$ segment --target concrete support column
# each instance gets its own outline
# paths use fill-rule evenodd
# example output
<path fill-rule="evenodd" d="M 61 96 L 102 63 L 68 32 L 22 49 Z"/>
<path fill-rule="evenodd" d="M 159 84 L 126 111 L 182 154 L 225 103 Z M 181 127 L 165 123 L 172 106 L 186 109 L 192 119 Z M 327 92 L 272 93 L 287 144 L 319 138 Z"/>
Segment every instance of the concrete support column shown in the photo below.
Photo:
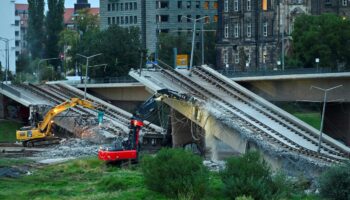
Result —
<path fill-rule="evenodd" d="M 188 143 L 192 142 L 191 125 L 191 121 L 189 120 L 181 114 L 173 109 L 171 109 L 171 117 L 172 135 L 173 147 L 183 147 L 183 145 Z"/>
<path fill-rule="evenodd" d="M 324 122 L 324 132 L 335 139 L 339 140 L 343 142 L 347 145 L 350 146 L 350 103 L 328 103 L 326 107 L 325 117 Z"/>
<path fill-rule="evenodd" d="M 5 114 L 4 99 L 3 101 L 4 97 L 1 93 L 0 95 L 0 119 L 4 119 L 5 115 Z"/>

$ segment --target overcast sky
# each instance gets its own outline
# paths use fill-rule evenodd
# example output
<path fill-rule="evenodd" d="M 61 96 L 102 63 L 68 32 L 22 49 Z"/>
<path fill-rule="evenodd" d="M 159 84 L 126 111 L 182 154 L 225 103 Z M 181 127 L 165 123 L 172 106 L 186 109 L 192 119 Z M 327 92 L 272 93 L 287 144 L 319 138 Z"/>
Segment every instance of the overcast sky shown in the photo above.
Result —
<path fill-rule="evenodd" d="M 65 7 L 68 8 L 72 8 L 74 7 L 74 3 L 78 2 L 75 0 L 65 0 Z M 88 0 L 88 1 L 91 5 L 91 7 L 99 7 L 99 0 Z M 27 0 L 16 0 L 16 3 L 27 3 Z M 44 1 L 47 2 L 47 0 Z"/>

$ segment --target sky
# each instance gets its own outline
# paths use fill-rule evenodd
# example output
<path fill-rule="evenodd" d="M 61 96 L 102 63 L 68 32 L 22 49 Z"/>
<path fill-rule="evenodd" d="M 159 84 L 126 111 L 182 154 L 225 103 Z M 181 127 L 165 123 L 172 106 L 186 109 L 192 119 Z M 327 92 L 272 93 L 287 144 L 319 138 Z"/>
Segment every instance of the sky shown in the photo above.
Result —
<path fill-rule="evenodd" d="M 74 7 L 74 3 L 78 2 L 75 0 L 65 0 L 65 7 L 68 8 L 72 8 Z M 99 0 L 88 0 L 88 1 L 91 5 L 91 7 L 99 7 Z M 16 0 L 16 3 L 27 3 L 27 0 Z M 47 1 L 48 0 L 45 0 L 45 4 Z"/>

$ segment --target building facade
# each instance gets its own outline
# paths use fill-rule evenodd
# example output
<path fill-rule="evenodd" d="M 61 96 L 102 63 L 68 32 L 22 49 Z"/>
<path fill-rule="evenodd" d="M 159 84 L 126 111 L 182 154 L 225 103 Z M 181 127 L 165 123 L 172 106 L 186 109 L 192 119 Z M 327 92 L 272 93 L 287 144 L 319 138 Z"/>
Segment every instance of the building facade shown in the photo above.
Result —
<path fill-rule="evenodd" d="M 202 21 L 210 22 L 217 21 L 218 18 L 217 13 L 218 4 L 216 0 L 147 0 L 100 0 L 100 18 L 101 28 L 105 29 L 114 24 L 124 27 L 134 26 L 140 28 L 143 46 L 148 50 L 148 53 L 152 53 L 156 51 L 157 36 L 161 32 L 170 33 L 168 32 L 182 31 L 186 30 L 191 31 L 193 26 L 193 22 L 183 17 L 186 17 L 196 19 L 207 16 L 207 19 Z"/>
<path fill-rule="evenodd" d="M 295 19 L 300 15 L 305 14 L 312 14 L 317 15 L 328 12 L 336 14 L 345 18 L 350 18 L 350 0 L 282 0 L 278 1 L 274 0 L 219 0 L 219 19 L 218 32 L 217 59 L 218 69 L 224 69 L 238 71 L 255 71 L 272 69 L 279 70 L 284 69 L 284 56 L 290 54 L 292 37 L 291 36 Z"/>
<path fill-rule="evenodd" d="M 350 1 L 348 0 L 311 0 L 311 14 L 318 15 L 323 13 L 328 12 L 334 13 L 340 16 L 346 17 L 350 17 Z"/>
<path fill-rule="evenodd" d="M 14 74 L 16 71 L 16 48 L 15 44 L 16 38 L 15 33 L 15 29 L 19 26 L 19 22 L 18 17 L 16 21 L 15 10 L 15 1 L 13 0 L 1 0 L 0 3 L 0 11 L 1 15 L 0 22 L 0 58 L 1 66 L 2 66 L 1 70 L 4 71 L 7 62 L 8 64 L 8 69 Z M 8 41 L 8 45 L 6 45 L 6 41 Z"/>
<path fill-rule="evenodd" d="M 281 39 L 279 21 L 279 5 L 271 0 L 221 0 L 219 8 L 219 25 L 218 36 L 219 36 L 217 49 L 218 51 L 218 68 L 224 68 L 228 70 L 240 71 L 259 70 L 263 70 L 271 67 L 275 67 L 277 60 L 279 60 L 279 51 L 278 44 Z"/>

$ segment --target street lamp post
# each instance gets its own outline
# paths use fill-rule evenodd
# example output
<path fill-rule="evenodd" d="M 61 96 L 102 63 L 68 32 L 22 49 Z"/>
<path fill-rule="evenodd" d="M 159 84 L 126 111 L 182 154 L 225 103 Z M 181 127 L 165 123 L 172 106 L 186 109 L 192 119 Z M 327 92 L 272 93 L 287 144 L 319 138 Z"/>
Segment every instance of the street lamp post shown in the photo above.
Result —
<path fill-rule="evenodd" d="M 337 88 L 342 87 L 342 85 L 339 85 L 331 88 L 325 89 L 319 87 L 313 86 L 312 85 L 310 89 L 317 89 L 323 91 L 324 93 L 323 105 L 321 121 L 319 137 L 318 148 L 318 153 L 320 153 L 321 149 L 322 132 L 323 130 L 324 118 L 326 106 L 327 98 L 327 92 L 328 92 Z"/>
<path fill-rule="evenodd" d="M 1 37 L 0 36 L 0 40 L 4 41 L 6 46 L 6 55 L 5 62 L 6 60 L 5 73 L 5 80 L 7 84 L 8 79 L 9 63 L 9 39 Z"/>
<path fill-rule="evenodd" d="M 87 76 L 89 64 L 89 59 L 90 59 L 97 56 L 102 55 L 102 53 L 97 53 L 99 54 L 90 55 L 92 56 L 87 56 L 79 54 L 75 54 L 78 56 L 80 56 L 86 59 L 86 71 L 85 75 L 84 88 L 84 99 L 86 99 L 86 95 L 87 83 Z"/>
<path fill-rule="evenodd" d="M 191 77 L 192 73 L 193 60 L 194 48 L 195 41 L 196 29 L 196 25 L 197 21 L 201 20 L 207 17 L 207 16 L 202 17 L 197 19 L 191 18 L 184 16 L 182 16 L 182 18 L 186 18 L 192 21 L 193 21 L 193 27 L 192 42 L 191 52 L 190 63 L 190 70 L 189 68 L 190 72 L 189 74 Z"/>
<path fill-rule="evenodd" d="M 285 18 L 284 16 L 286 15 L 285 7 L 286 5 L 284 1 L 284 0 L 282 1 L 283 7 L 283 18 L 281 20 L 282 38 L 281 38 L 282 40 L 281 57 L 282 71 L 284 71 L 285 66 L 285 62 L 284 58 L 285 54 L 284 50 L 285 51 L 284 47 L 285 47 L 284 41 L 285 37 L 284 39 L 285 27 L 284 25 L 285 21 L 284 22 Z M 281 15 L 281 10 L 280 13 Z"/>
<path fill-rule="evenodd" d="M 317 67 L 317 72 L 319 72 L 319 65 L 320 59 L 319 58 L 315 58 L 315 60 Z"/>

